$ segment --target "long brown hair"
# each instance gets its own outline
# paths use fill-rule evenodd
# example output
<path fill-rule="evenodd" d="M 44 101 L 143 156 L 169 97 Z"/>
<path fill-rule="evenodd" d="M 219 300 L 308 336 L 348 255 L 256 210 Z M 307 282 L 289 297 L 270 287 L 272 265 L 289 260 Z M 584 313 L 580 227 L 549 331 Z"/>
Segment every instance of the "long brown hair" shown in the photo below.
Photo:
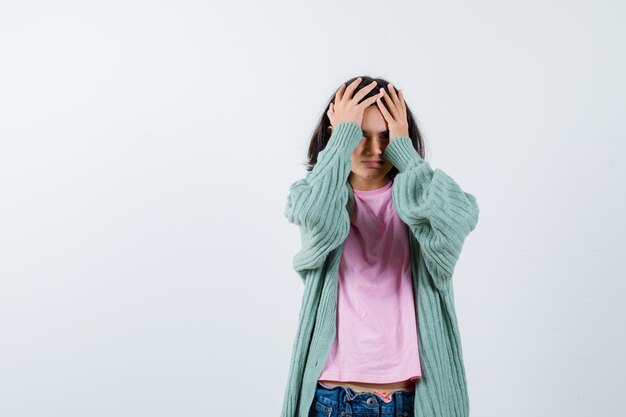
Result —
<path fill-rule="evenodd" d="M 317 124 L 310 141 L 308 152 L 307 171 L 311 171 L 317 162 L 318 153 L 325 148 L 331 136 L 328 132 L 328 128 L 331 124 L 327 114 L 330 104 L 334 102 L 336 91 L 340 88 L 338 87 L 332 94 L 325 107 L 323 115 Z M 409 133 L 413 146 L 421 157 L 425 158 L 424 144 L 423 139 L 415 118 L 408 105 L 406 103 L 409 129 Z M 380 86 L 387 90 L 388 81 L 382 78 L 374 78 L 367 76 L 361 76 L 362 80 L 358 87 L 354 91 L 353 95 L 373 81 L 377 82 L 378 86 L 370 91 L 361 101 L 378 94 Z M 398 171 L 395 165 L 388 175 L 391 180 L 397 175 Z M 357 76 L 350 79 L 345 82 L 346 86 L 359 77 Z M 382 99 L 383 105 L 388 108 L 384 99 Z M 377 104 L 372 105 L 377 106 Z"/>

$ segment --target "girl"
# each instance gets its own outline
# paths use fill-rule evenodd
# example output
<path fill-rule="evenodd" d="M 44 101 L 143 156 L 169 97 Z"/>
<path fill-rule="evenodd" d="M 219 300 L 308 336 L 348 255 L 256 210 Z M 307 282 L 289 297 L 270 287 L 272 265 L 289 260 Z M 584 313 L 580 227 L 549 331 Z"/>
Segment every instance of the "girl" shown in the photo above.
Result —
<path fill-rule="evenodd" d="M 287 219 L 300 227 L 303 248 L 294 256 L 293 265 L 305 287 L 282 412 L 282 417 L 387 415 L 392 416 L 469 416 L 469 406 L 459 333 L 455 313 L 451 278 L 465 238 L 476 227 L 479 212 L 475 197 L 461 189 L 453 179 L 439 169 L 433 170 L 424 158 L 422 138 L 414 118 L 404 100 L 403 93 L 384 80 L 359 77 L 343 84 L 332 97 L 311 141 L 307 175 L 290 186 L 285 212 Z"/>

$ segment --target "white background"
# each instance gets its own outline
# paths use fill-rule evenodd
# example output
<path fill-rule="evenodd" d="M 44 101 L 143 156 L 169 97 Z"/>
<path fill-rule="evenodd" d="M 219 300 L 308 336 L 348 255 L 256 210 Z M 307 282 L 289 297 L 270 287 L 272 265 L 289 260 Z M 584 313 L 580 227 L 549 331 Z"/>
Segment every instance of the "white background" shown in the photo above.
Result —
<path fill-rule="evenodd" d="M 290 262 L 300 246 L 299 230 L 282 216 L 289 184 L 303 176 L 307 143 L 327 101 L 341 83 L 356 75 L 382 76 L 401 88 L 425 135 L 428 161 L 456 179 L 480 204 L 479 224 L 466 241 L 454 278 L 457 313 L 462 336 L 472 417 L 624 416 L 626 253 L 626 146 L 626 51 L 625 5 L 617 1 L 346 2 L 56 1 L 1 1 L 0 6 L 0 416 L 279 416 L 303 287 Z"/>

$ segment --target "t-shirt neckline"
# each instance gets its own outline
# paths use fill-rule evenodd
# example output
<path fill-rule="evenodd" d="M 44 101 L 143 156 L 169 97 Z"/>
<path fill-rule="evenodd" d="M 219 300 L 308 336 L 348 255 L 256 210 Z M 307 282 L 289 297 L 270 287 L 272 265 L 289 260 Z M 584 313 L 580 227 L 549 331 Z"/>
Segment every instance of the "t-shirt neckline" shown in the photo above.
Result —
<path fill-rule="evenodd" d="M 365 195 L 369 196 L 370 195 L 376 195 L 382 193 L 386 191 L 390 188 L 392 184 L 392 180 L 389 180 L 384 186 L 377 189 L 369 190 L 361 190 L 353 189 L 354 193 L 360 196 Z"/>

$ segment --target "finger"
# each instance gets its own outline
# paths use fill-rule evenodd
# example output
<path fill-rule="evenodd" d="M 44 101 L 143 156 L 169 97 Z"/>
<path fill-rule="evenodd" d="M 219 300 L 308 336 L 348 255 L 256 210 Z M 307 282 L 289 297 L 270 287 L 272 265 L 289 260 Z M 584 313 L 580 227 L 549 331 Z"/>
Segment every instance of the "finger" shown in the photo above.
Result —
<path fill-rule="evenodd" d="M 399 100 L 403 110 L 406 112 L 406 105 L 404 97 L 403 92 L 400 88 L 398 91 Z"/>
<path fill-rule="evenodd" d="M 390 123 L 394 121 L 394 119 L 382 102 L 381 98 L 378 98 L 376 101 L 381 112 L 387 123 Z"/>
<path fill-rule="evenodd" d="M 341 102 L 342 97 L 346 87 L 345 83 L 340 86 L 335 95 L 335 102 Z"/>
<path fill-rule="evenodd" d="M 402 110 L 402 104 L 397 94 L 394 86 L 390 83 L 389 82 L 388 87 L 390 91 L 390 95 L 395 105 L 395 107 L 398 111 L 399 112 L 395 115 L 400 117 L 400 110 Z"/>
<path fill-rule="evenodd" d="M 376 101 L 383 96 L 382 92 L 379 92 L 379 93 L 373 96 L 368 98 L 359 104 L 357 107 L 361 107 L 366 108 L 373 104 Z"/>
<path fill-rule="evenodd" d="M 377 82 L 376 81 L 372 81 L 371 83 L 364 87 L 360 90 L 354 95 L 353 100 L 356 100 L 357 103 L 366 95 L 373 89 L 377 86 Z M 371 104 L 374 102 L 370 103 Z"/>
<path fill-rule="evenodd" d="M 381 88 L 381 92 L 382 90 L 384 94 L 385 103 L 386 102 L 389 109 L 389 111 L 394 118 L 395 119 L 399 118 L 398 117 L 398 111 L 395 104 L 392 99 L 389 95 L 385 90 L 384 88 Z"/>
<path fill-rule="evenodd" d="M 359 77 L 353 81 L 346 89 L 345 93 L 342 97 L 342 101 L 352 100 L 352 95 L 354 91 L 360 84 L 363 78 Z"/>
<path fill-rule="evenodd" d="M 391 83 L 388 84 L 389 93 L 392 98 L 394 102 L 394 103 L 398 104 L 400 103 L 396 103 L 399 101 L 395 89 Z"/>

